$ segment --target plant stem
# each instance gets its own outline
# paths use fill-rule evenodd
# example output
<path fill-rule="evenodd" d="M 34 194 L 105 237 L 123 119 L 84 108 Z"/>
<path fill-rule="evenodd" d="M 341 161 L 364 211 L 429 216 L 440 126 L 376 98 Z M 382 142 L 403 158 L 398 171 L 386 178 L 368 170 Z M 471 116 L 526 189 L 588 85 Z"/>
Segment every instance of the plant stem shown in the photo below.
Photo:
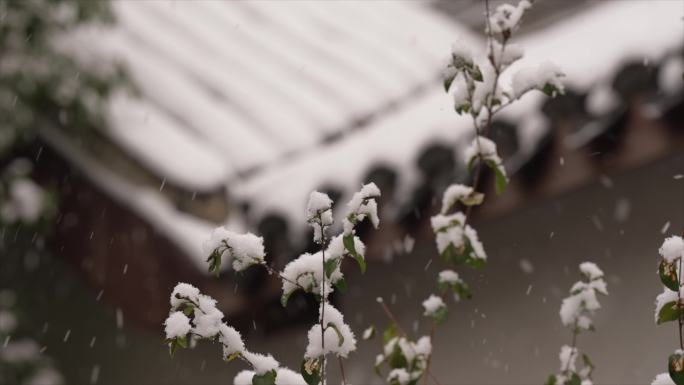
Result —
<path fill-rule="evenodd" d="M 322 271 L 321 294 L 321 308 L 320 317 L 321 339 L 322 356 L 321 375 L 321 381 L 322 385 L 326 385 L 326 368 L 325 345 L 325 333 L 324 322 L 325 306 L 327 302 L 327 294 L 325 288 L 325 280 L 326 276 L 325 267 L 325 250 L 326 244 L 325 231 L 320 214 L 319 214 L 321 237 Z"/>
<path fill-rule="evenodd" d="M 682 306 L 681 289 L 682 285 L 681 281 L 682 267 L 682 260 L 684 258 L 680 257 L 679 259 L 678 286 L 678 328 L 679 340 L 680 350 L 684 350 L 684 342 L 682 334 L 683 321 L 682 314 Z"/>
<path fill-rule="evenodd" d="M 342 385 L 346 385 L 347 383 L 344 368 L 342 358 L 338 356 L 337 358 L 339 363 L 342 380 Z"/>

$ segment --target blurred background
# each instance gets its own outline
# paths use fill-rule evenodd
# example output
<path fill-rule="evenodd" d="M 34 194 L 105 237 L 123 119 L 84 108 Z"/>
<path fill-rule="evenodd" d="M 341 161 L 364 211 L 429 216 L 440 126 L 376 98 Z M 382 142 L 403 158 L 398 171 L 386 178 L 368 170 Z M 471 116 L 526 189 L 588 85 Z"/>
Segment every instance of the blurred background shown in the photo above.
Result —
<path fill-rule="evenodd" d="M 209 275 L 200 246 L 213 228 L 223 224 L 235 231 L 251 231 L 263 236 L 270 263 L 279 268 L 313 246 L 304 208 L 310 190 L 324 191 L 334 199 L 337 217 L 360 184 L 373 181 L 382 189 L 380 230 L 361 229 L 367 247 L 368 272 L 362 276 L 354 266 L 345 266 L 349 292 L 334 299 L 358 337 L 370 324 L 380 329 L 389 323 L 375 299 L 381 295 L 414 337 L 429 333 L 420 302 L 435 289 L 435 276 L 445 267 L 438 257 L 429 223 L 446 185 L 469 178 L 461 158 L 473 134 L 469 118 L 456 115 L 440 80 L 453 41 L 484 50 L 484 4 L 483 0 L 367 2 L 1 0 L 0 15 L 0 383 L 129 384 L 229 384 L 242 363 L 222 363 L 219 345 L 205 344 L 169 357 L 162 330 L 171 290 L 178 281 L 191 283 L 218 300 L 228 322 L 240 329 L 254 352 L 270 352 L 285 365 L 298 369 L 309 326 L 316 319 L 315 301 L 304 295 L 293 297 L 285 309 L 280 304 L 280 282 L 255 268 L 239 276 L 227 271 L 218 278 Z M 496 196 L 490 175 L 483 183 L 488 202 L 474 212 L 474 223 L 490 259 L 483 272 L 462 271 L 474 291 L 474 299 L 456 304 L 435 338 L 434 371 L 444 384 L 539 384 L 558 369 L 558 349 L 571 341 L 558 316 L 560 302 L 578 276 L 576 264 L 591 259 L 605 271 L 610 293 L 596 317 L 597 333 L 581 335 L 578 346 L 593 357 L 597 384 L 642 384 L 666 369 L 665 358 L 676 348 L 675 327 L 653 323 L 654 298 L 662 290 L 657 275 L 658 249 L 664 237 L 684 230 L 684 1 L 575 1 L 547 0 L 536 3 L 513 40 L 527 50 L 521 66 L 551 60 L 565 71 L 566 94 L 554 99 L 529 94 L 495 120 L 492 132 L 512 181 L 504 195 Z M 380 341 L 362 341 L 348 360 L 347 377 L 352 384 L 383 383 L 371 369 Z"/>

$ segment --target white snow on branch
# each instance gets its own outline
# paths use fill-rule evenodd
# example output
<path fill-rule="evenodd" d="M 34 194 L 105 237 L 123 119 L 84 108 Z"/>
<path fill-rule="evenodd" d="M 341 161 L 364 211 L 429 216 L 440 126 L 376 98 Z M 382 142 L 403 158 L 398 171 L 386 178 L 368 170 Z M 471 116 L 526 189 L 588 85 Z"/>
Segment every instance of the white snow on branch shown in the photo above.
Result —
<path fill-rule="evenodd" d="M 218 227 L 212 233 L 209 239 L 204 242 L 203 247 L 205 255 L 209 255 L 215 252 L 219 253 L 221 257 L 232 261 L 232 266 L 235 271 L 242 271 L 254 264 L 264 264 L 265 252 L 263 244 L 263 238 L 250 233 L 241 234 L 233 232 L 223 227 Z"/>
<path fill-rule="evenodd" d="M 422 302 L 424 309 L 424 315 L 430 317 L 434 316 L 442 309 L 446 307 L 444 302 L 441 297 L 431 294 L 427 299 Z"/>
<path fill-rule="evenodd" d="M 326 229 L 333 224 L 332 201 L 327 194 L 316 191 L 311 192 L 307 206 L 307 221 L 313 229 L 314 233 L 314 242 L 318 244 L 322 244 Z"/>
<path fill-rule="evenodd" d="M 667 261 L 671 263 L 680 258 L 684 257 L 684 239 L 680 236 L 672 236 L 665 239 L 662 245 L 659 250 L 660 255 Z"/>
<path fill-rule="evenodd" d="M 368 217 L 372 224 L 376 229 L 379 225 L 379 220 L 377 212 L 377 204 L 376 199 L 380 197 L 381 193 L 378 187 L 372 182 L 362 186 L 361 190 L 355 193 L 347 205 L 347 213 L 343 221 L 344 233 L 346 235 L 352 234 L 354 230 L 354 226 L 361 222 Z"/>
<path fill-rule="evenodd" d="M 179 311 L 177 311 L 170 314 L 168 318 L 164 321 L 166 338 L 171 339 L 178 337 L 185 337 L 191 329 L 190 320 L 186 315 Z"/>
<path fill-rule="evenodd" d="M 344 323 L 344 319 L 342 313 L 328 303 L 323 303 L 321 309 L 324 314 L 322 322 L 324 329 L 324 345 L 321 340 L 321 324 L 316 324 L 312 326 L 308 333 L 308 342 L 305 355 L 306 359 L 317 358 L 324 355 L 331 354 L 346 358 L 350 352 L 356 350 L 356 340 L 354 334 L 349 326 Z M 321 316 L 319 313 L 319 321 Z"/>

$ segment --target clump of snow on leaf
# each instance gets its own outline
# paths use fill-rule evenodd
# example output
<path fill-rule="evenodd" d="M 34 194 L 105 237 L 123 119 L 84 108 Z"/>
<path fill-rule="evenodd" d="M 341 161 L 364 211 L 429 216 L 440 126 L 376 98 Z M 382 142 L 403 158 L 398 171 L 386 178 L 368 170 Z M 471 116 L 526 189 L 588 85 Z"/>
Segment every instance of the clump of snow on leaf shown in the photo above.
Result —
<path fill-rule="evenodd" d="M 580 271 L 590 280 L 596 280 L 603 277 L 603 272 L 595 263 L 591 262 L 584 262 L 579 265 Z"/>
<path fill-rule="evenodd" d="M 341 357 L 347 357 L 349 353 L 356 349 L 356 340 L 354 334 L 348 325 L 344 323 L 344 319 L 342 313 L 328 303 L 323 303 L 322 308 L 323 318 L 322 323 L 324 327 L 324 344 L 322 344 L 321 337 L 321 324 L 314 324 L 308 332 L 308 342 L 305 355 L 306 358 L 316 358 L 331 353 Z"/>
<path fill-rule="evenodd" d="M 461 281 L 459 277 L 458 273 L 452 270 L 444 270 L 439 273 L 438 278 L 438 282 L 450 284 L 455 284 Z"/>
<path fill-rule="evenodd" d="M 670 376 L 669 373 L 661 373 L 656 376 L 652 382 L 651 385 L 676 385 Z"/>
<path fill-rule="evenodd" d="M 512 82 L 513 98 L 519 98 L 529 91 L 534 89 L 550 93 L 552 97 L 557 93 L 564 93 L 564 87 L 560 79 L 564 74 L 558 66 L 548 61 L 539 64 L 537 68 L 528 67 L 520 69 L 513 75 Z M 553 87 L 553 91 L 547 92 L 548 87 Z"/>
<path fill-rule="evenodd" d="M 186 315 L 179 311 L 171 313 L 164 323 L 165 327 L 166 339 L 172 339 L 178 337 L 185 337 L 191 329 L 190 320 Z"/>
<path fill-rule="evenodd" d="M 464 246 L 466 239 L 473 249 L 473 253 L 472 257 L 484 260 L 486 260 L 487 256 L 476 232 L 471 226 L 466 225 L 464 230 L 463 224 L 465 221 L 465 214 L 458 212 L 450 215 L 437 214 L 431 218 L 431 225 L 436 236 L 436 242 L 439 253 L 443 253 L 452 244 L 457 250 Z"/>
<path fill-rule="evenodd" d="M 508 35 L 519 27 L 521 20 L 525 13 L 532 5 L 529 1 L 525 0 L 519 2 L 516 6 L 509 4 L 503 4 L 497 7 L 490 17 L 489 22 L 490 32 L 494 34 L 506 34 Z"/>
<path fill-rule="evenodd" d="M 181 305 L 186 302 L 186 298 L 192 302 L 197 303 L 200 292 L 197 288 L 189 284 L 185 283 L 178 283 L 172 292 L 170 299 L 170 303 L 173 309 L 177 309 Z"/>
<path fill-rule="evenodd" d="M 343 278 L 339 265 L 334 269 L 329 278 L 325 280 L 325 288 L 322 290 L 323 277 L 324 271 L 322 263 L 322 253 L 318 252 L 314 254 L 306 253 L 301 255 L 296 259 L 288 263 L 282 273 L 282 287 L 283 295 L 288 295 L 301 287 L 312 293 L 321 294 L 325 296 L 332 292 L 332 285 Z M 334 245 L 335 253 L 326 253 L 325 258 L 326 261 L 333 259 L 339 258 L 337 242 Z M 330 245 L 333 246 L 332 240 Z"/>
<path fill-rule="evenodd" d="M 327 194 L 316 191 L 311 192 L 307 206 L 307 221 L 312 227 L 314 231 L 314 242 L 320 245 L 323 241 L 323 237 L 326 229 L 333 224 L 332 205 L 332 201 Z"/>
<path fill-rule="evenodd" d="M 658 321 L 659 315 L 664 306 L 676 306 L 676 304 L 679 300 L 678 292 L 668 289 L 669 288 L 664 288 L 663 292 L 659 294 L 656 298 L 655 318 L 656 324 Z M 684 298 L 684 289 L 680 289 L 680 295 Z"/>
<path fill-rule="evenodd" d="M 194 309 L 194 315 L 193 322 L 194 326 L 193 331 L 196 335 L 206 338 L 210 338 L 219 333 L 224 314 L 216 308 L 216 301 L 212 298 L 206 295 L 200 294 L 198 297 L 198 302 L 199 306 Z"/>
<path fill-rule="evenodd" d="M 233 232 L 223 227 L 218 227 L 212 233 L 209 239 L 204 242 L 203 246 L 203 250 L 205 254 L 219 253 L 222 258 L 227 258 L 232 261 L 232 266 L 235 271 L 242 271 L 252 265 L 264 263 L 265 252 L 263 244 L 263 238 L 250 233 L 241 234 Z"/>
<path fill-rule="evenodd" d="M 471 143 L 466 149 L 464 153 L 465 163 L 469 164 L 477 158 L 481 158 L 485 161 L 490 161 L 498 165 L 502 165 L 502 161 L 497 152 L 497 147 L 495 143 L 488 138 L 481 136 L 476 136 Z"/>
<path fill-rule="evenodd" d="M 279 365 L 278 361 L 273 358 L 270 354 L 266 355 L 245 351 L 241 354 L 252 366 L 257 375 L 261 375 L 272 370 L 276 370 Z"/>
<path fill-rule="evenodd" d="M 353 233 L 354 226 L 367 218 L 368 218 L 376 229 L 379 225 L 379 220 L 377 212 L 377 204 L 376 199 L 381 196 L 380 189 L 372 182 L 363 186 L 361 190 L 355 193 L 352 198 L 348 203 L 348 209 L 343 222 L 344 234 L 349 235 Z"/>
<path fill-rule="evenodd" d="M 460 200 L 469 196 L 473 193 L 474 189 L 472 187 L 461 184 L 452 184 L 444 191 L 442 201 L 442 206 L 441 213 L 446 214 L 453 206 L 457 204 Z"/>
<path fill-rule="evenodd" d="M 219 340 L 223 346 L 223 350 L 224 358 L 226 358 L 233 354 L 242 352 L 246 349 L 240 333 L 232 327 L 225 324 L 221 324 L 219 328 Z"/>
<path fill-rule="evenodd" d="M 422 302 L 422 304 L 425 310 L 423 315 L 430 317 L 434 316 L 442 309 L 446 306 L 444 302 L 441 297 L 431 294 L 427 299 Z"/>
<path fill-rule="evenodd" d="M 603 278 L 603 273 L 596 264 L 589 262 L 585 262 L 580 265 L 580 270 L 587 281 L 578 281 L 572 287 L 569 296 L 563 300 L 559 314 L 564 325 L 576 327 L 583 330 L 589 330 L 592 326 L 591 315 L 601 307 L 597 297 L 597 292 L 601 294 L 608 295 L 607 286 Z"/>
<path fill-rule="evenodd" d="M 568 370 L 572 372 L 576 372 L 576 367 L 577 349 L 567 345 L 561 347 L 559 355 L 560 364 L 560 368 L 561 372 Z"/>
<path fill-rule="evenodd" d="M 684 240 L 679 236 L 673 236 L 666 238 L 659 250 L 660 255 L 668 262 L 672 263 L 677 259 L 684 256 Z"/>

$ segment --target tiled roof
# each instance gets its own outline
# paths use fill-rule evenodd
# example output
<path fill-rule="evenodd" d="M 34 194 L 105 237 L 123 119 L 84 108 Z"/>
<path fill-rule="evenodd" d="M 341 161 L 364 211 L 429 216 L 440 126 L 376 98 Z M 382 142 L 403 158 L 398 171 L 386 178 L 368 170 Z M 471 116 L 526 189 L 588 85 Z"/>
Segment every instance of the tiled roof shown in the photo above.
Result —
<path fill-rule="evenodd" d="M 309 190 L 333 185 L 345 199 L 373 167 L 384 165 L 398 173 L 397 200 L 422 181 L 417 164 L 421 152 L 432 143 L 440 142 L 458 150 L 472 132 L 469 119 L 455 115 L 438 80 L 450 43 L 459 37 L 467 44 L 480 42 L 480 38 L 436 11 L 428 2 L 295 2 L 139 1 L 113 2 L 119 22 L 115 29 L 90 28 L 68 40 L 84 60 L 92 55 L 124 61 L 141 95 L 117 95 L 112 102 L 111 125 L 105 129 L 111 140 L 162 178 L 190 191 L 206 191 L 225 185 L 232 198 L 250 205 L 246 220 L 253 224 L 272 212 L 304 226 L 304 206 Z M 518 40 L 526 49 L 526 64 L 551 59 L 566 71 L 569 88 L 587 94 L 595 84 L 608 88 L 618 68 L 633 58 L 655 62 L 682 46 L 681 7 L 675 2 L 606 2 L 560 21 L 537 33 L 526 34 Z M 199 229 L 210 228 L 213 224 L 180 212 L 168 204 L 156 205 L 154 210 L 145 209 L 136 195 L 164 197 L 157 191 L 129 185 L 133 193 L 113 194 L 118 200 L 131 201 L 136 210 L 172 235 L 182 233 L 187 222 L 192 234 L 178 241 L 201 267 Z M 529 158 L 548 129 L 548 118 L 540 108 L 540 98 L 528 96 L 501 117 L 514 124 L 518 163 Z M 118 177 L 117 185 L 126 184 L 125 178 Z"/>

